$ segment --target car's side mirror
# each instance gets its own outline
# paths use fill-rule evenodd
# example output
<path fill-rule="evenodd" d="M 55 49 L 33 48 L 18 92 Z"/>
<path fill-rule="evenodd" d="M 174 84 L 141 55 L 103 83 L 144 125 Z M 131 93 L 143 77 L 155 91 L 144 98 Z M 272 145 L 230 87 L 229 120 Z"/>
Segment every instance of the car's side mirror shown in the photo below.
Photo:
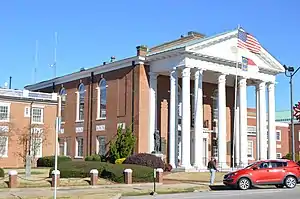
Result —
<path fill-rule="evenodd" d="M 259 168 L 256 166 L 255 166 L 251 169 L 256 170 Z"/>

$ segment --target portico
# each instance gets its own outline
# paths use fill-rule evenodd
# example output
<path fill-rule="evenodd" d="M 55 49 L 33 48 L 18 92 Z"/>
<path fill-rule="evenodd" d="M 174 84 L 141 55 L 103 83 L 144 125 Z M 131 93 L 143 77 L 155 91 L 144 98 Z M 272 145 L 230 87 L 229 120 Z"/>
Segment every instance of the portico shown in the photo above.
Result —
<path fill-rule="evenodd" d="M 254 54 L 234 48 L 237 42 L 237 30 L 213 37 L 196 41 L 177 48 L 171 48 L 161 52 L 149 53 L 147 60 L 150 66 L 149 81 L 150 88 L 149 111 L 149 152 L 154 151 L 154 133 L 157 128 L 158 109 L 157 92 L 161 88 L 157 80 L 160 76 L 169 77 L 169 94 L 168 108 L 169 112 L 168 135 L 168 161 L 174 168 L 191 169 L 205 169 L 208 158 L 215 156 L 219 167 L 226 168 L 233 166 L 244 166 L 248 164 L 247 147 L 248 138 L 247 133 L 247 86 L 255 86 L 257 99 L 256 107 L 258 111 L 257 126 L 258 159 L 276 158 L 275 109 L 275 94 L 274 89 L 275 75 L 283 71 L 283 67 L 268 52 L 263 49 L 260 55 Z M 254 61 L 256 66 L 250 66 L 245 70 L 240 59 L 242 55 Z M 237 80 L 237 93 L 235 97 L 235 80 Z M 267 117 L 266 106 L 268 106 L 268 119 Z M 235 109 L 235 99 L 237 104 L 237 109 Z"/>

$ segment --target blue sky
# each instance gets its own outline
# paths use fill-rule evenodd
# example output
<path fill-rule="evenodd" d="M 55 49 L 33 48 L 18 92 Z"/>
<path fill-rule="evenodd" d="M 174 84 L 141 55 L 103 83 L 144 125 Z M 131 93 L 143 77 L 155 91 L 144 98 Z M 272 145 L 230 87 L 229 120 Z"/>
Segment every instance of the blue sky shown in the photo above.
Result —
<path fill-rule="evenodd" d="M 57 76 L 77 71 L 82 67 L 90 67 L 98 65 L 104 61 L 108 61 L 112 55 L 119 59 L 134 55 L 136 51 L 135 46 L 142 44 L 151 46 L 177 38 L 191 30 L 210 35 L 233 29 L 239 24 L 245 29 L 256 36 L 264 47 L 283 64 L 300 66 L 299 53 L 300 40 L 297 36 L 300 31 L 299 21 L 300 15 L 298 11 L 300 4 L 297 0 L 291 0 L 286 3 L 280 0 L 223 1 L 219 0 L 213 1 L 187 0 L 183 1 L 165 0 L 140 1 L 136 0 L 118 1 L 113 0 L 104 2 L 97 0 L 84 1 L 74 0 L 67 0 L 61 1 L 57 0 L 39 1 L 25 0 L 0 1 L 0 28 L 1 32 L 0 45 L 1 70 L 6 72 L 0 73 L 0 84 L 4 85 L 11 75 L 13 88 L 21 88 L 33 82 L 33 74 L 36 40 L 38 40 L 39 53 L 36 80 L 40 81 L 53 77 L 53 70 L 48 66 L 53 62 L 54 32 L 58 31 L 57 68 Z M 276 95 L 276 110 L 282 110 L 289 109 L 289 87 L 288 80 L 283 74 L 277 76 Z M 300 72 L 294 77 L 294 102 L 300 100 L 300 92 L 297 92 L 300 81 Z M 248 106 L 252 108 L 255 104 L 254 89 L 248 89 Z"/>

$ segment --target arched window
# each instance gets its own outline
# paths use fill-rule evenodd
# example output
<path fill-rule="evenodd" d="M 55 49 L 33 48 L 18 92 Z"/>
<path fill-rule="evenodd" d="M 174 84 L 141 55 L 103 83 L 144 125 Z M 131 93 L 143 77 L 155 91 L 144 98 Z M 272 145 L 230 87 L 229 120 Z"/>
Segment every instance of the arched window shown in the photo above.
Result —
<path fill-rule="evenodd" d="M 85 92 L 85 87 L 83 83 L 81 83 L 78 88 L 78 120 L 80 121 L 84 120 L 84 108 Z"/>
<path fill-rule="evenodd" d="M 101 119 L 105 119 L 106 117 L 106 106 L 107 100 L 106 102 L 107 94 L 107 83 L 105 79 L 101 79 L 100 83 L 99 81 L 98 96 L 98 118 Z"/>
<path fill-rule="evenodd" d="M 61 89 L 59 93 L 59 94 L 61 97 L 61 122 L 64 122 L 65 120 L 65 113 L 64 109 L 65 111 L 66 101 L 66 94 L 67 96 L 66 90 L 65 88 L 61 88 Z"/>

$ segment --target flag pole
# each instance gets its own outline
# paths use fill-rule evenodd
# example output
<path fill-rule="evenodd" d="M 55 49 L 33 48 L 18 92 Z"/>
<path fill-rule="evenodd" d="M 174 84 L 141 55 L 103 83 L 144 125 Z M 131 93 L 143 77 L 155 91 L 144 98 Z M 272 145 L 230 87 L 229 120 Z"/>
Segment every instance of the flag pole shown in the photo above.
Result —
<path fill-rule="evenodd" d="M 235 153 L 236 148 L 235 143 L 236 143 L 236 139 L 240 139 L 238 138 L 236 138 L 236 134 L 238 125 L 236 121 L 237 117 L 237 91 L 238 77 L 237 72 L 238 74 L 238 63 L 239 65 L 238 58 L 238 47 L 236 47 L 236 69 L 235 78 L 235 82 L 234 105 L 234 124 L 233 141 L 233 152 L 232 150 L 233 156 L 233 168 L 235 168 L 235 164 L 236 152 Z M 238 25 L 237 29 L 239 34 L 240 25 Z M 238 34 L 237 37 L 238 39 Z"/>
<path fill-rule="evenodd" d="M 53 66 L 54 74 L 54 79 L 56 76 L 56 60 L 57 46 L 57 42 L 58 44 L 57 39 L 57 32 L 55 32 L 55 41 L 54 56 L 54 62 Z"/>

